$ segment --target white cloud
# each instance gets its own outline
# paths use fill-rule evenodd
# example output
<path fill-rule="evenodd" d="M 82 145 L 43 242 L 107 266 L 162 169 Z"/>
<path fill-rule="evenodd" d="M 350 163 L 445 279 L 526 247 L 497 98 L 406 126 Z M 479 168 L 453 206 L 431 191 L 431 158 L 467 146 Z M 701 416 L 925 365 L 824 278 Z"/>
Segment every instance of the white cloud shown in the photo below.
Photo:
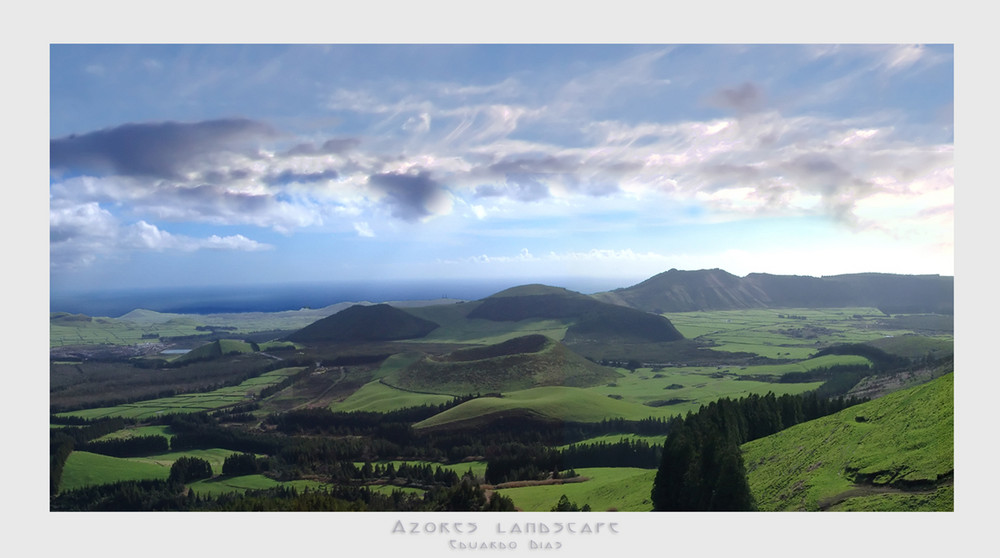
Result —
<path fill-rule="evenodd" d="M 408 118 L 406 122 L 402 126 L 404 130 L 414 133 L 426 133 L 430 130 L 431 122 L 431 117 L 427 112 Z"/>
<path fill-rule="evenodd" d="M 336 228 L 365 237 L 394 228 L 380 219 L 394 219 L 419 226 L 444 216 L 457 235 L 467 230 L 455 225 L 463 217 L 470 222 L 526 223 L 498 234 L 535 236 L 547 217 L 594 216 L 607 212 L 658 224 L 677 217 L 676 207 L 691 205 L 703 210 L 685 218 L 703 222 L 778 216 L 821 215 L 853 227 L 907 234 L 926 222 L 937 236 L 950 239 L 942 208 L 950 205 L 954 190 L 952 147 L 904 135 L 895 117 L 882 112 L 840 118 L 813 111 L 804 117 L 765 109 L 775 89 L 733 77 L 730 105 L 754 108 L 738 117 L 656 121 L 657 109 L 616 119 L 608 115 L 636 98 L 626 96 L 640 90 L 651 99 L 675 90 L 680 78 L 666 73 L 672 49 L 659 47 L 619 62 L 587 67 L 563 80 L 534 82 L 529 76 L 482 83 L 447 83 L 403 80 L 330 87 L 325 109 L 347 113 L 345 120 L 365 131 L 330 139 L 313 128 L 305 138 L 280 133 L 260 121 L 227 120 L 182 125 L 179 139 L 165 141 L 166 124 L 134 125 L 151 144 L 140 152 L 153 158 L 127 157 L 132 143 L 116 140 L 111 151 L 95 132 L 87 149 L 74 148 L 71 138 L 60 140 L 65 160 L 93 164 L 93 175 L 109 165 L 118 175 L 61 177 L 54 171 L 50 188 L 53 261 L 118 250 L 262 249 L 262 245 L 240 235 L 194 239 L 169 234 L 169 222 L 254 226 L 290 234 L 305 228 Z M 876 72 L 887 74 L 932 63 L 933 49 L 907 45 L 877 45 L 861 49 L 822 45 L 801 50 L 846 66 L 842 79 L 808 89 L 837 95 Z M 612 250 L 537 256 L 483 256 L 482 261 L 665 261 L 665 255 Z M 111 206 L 135 222 L 124 226 L 106 210 Z M 212 129 L 211 141 L 186 141 Z M 254 140 L 253 148 L 235 149 L 245 140 Z M 175 149 L 157 151 L 156 139 Z"/>
<path fill-rule="evenodd" d="M 924 56 L 926 51 L 924 47 L 920 45 L 894 45 L 888 49 L 883 58 L 883 64 L 889 71 L 899 71 L 910 67 L 918 63 Z"/>
<path fill-rule="evenodd" d="M 94 202 L 78 205 L 72 205 L 56 201 L 50 209 L 50 262 L 53 269 L 74 269 L 90 265 L 104 258 L 123 258 L 130 252 L 164 252 L 169 251 L 190 252 L 204 249 L 230 251 L 254 251 L 267 250 L 273 247 L 238 234 L 223 237 L 212 235 L 206 238 L 199 238 L 172 234 L 142 220 L 131 224 L 123 224 L 110 212 Z"/>

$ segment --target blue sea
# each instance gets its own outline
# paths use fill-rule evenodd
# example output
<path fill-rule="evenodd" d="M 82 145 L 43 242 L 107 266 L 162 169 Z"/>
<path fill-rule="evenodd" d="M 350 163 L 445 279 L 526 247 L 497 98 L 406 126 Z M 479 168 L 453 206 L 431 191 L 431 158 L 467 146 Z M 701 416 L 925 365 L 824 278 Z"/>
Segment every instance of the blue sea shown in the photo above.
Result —
<path fill-rule="evenodd" d="M 196 287 L 172 287 L 120 290 L 50 293 L 50 311 L 75 313 L 97 316 L 117 317 L 136 309 L 154 310 L 159 312 L 197 314 L 249 312 L 272 312 L 310 308 L 320 308 L 340 302 L 380 302 L 447 298 L 467 300 L 477 300 L 511 287 L 531 283 L 541 283 L 586 293 L 592 293 L 631 285 L 617 280 L 579 278 L 574 279 L 533 280 L 497 279 L 463 280 L 377 281 L 342 283 L 314 283 Z"/>

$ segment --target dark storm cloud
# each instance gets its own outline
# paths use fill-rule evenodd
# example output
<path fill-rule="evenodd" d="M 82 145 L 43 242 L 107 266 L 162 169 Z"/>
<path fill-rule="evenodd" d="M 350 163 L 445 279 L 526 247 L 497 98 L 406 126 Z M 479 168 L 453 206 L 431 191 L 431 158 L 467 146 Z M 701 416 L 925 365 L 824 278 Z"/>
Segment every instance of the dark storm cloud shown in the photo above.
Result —
<path fill-rule="evenodd" d="M 93 132 L 50 140 L 50 169 L 74 169 L 111 174 L 177 179 L 188 164 L 206 155 L 238 146 L 242 141 L 275 136 L 275 131 L 267 125 L 247 119 L 221 119 L 191 123 L 168 122 L 152 123 L 132 123 Z"/>
<path fill-rule="evenodd" d="M 424 171 L 414 173 L 390 173 L 374 174 L 369 177 L 369 182 L 377 190 L 387 195 L 392 215 L 397 218 L 412 222 L 434 214 L 433 206 L 445 196 L 443 187 L 432 178 L 428 172 Z"/>
<path fill-rule="evenodd" d="M 313 156 L 335 154 L 343 153 L 356 147 L 360 144 L 360 140 L 353 138 L 336 138 L 325 141 L 322 145 L 307 143 L 298 144 L 285 153 L 286 156 Z"/>
<path fill-rule="evenodd" d="M 762 90 L 756 85 L 750 82 L 746 82 L 736 87 L 725 88 L 715 93 L 709 100 L 710 104 L 717 107 L 735 110 L 739 112 L 751 112 L 763 108 L 764 104 L 764 95 Z"/>

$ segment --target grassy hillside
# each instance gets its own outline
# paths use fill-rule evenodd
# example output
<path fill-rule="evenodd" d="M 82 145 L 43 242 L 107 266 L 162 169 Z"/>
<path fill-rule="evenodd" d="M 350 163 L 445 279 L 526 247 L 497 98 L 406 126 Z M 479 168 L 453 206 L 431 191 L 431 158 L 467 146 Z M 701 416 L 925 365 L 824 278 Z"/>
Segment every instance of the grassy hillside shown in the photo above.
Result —
<path fill-rule="evenodd" d="M 367 411 L 376 412 L 388 412 L 405 408 L 426 405 L 437 405 L 451 402 L 453 397 L 449 395 L 416 393 L 393 388 L 378 381 L 374 381 L 366 384 L 342 401 L 331 404 L 330 409 L 336 412 Z"/>
<path fill-rule="evenodd" d="M 569 421 L 594 422 L 612 418 L 624 418 L 630 420 L 639 420 L 653 416 L 669 416 L 670 412 L 638 404 L 616 400 L 587 389 L 568 387 L 539 387 L 507 394 L 502 397 L 483 397 L 468 401 L 414 425 L 417 429 L 447 426 L 467 426 L 478 421 L 488 421 L 493 417 L 515 414 Z"/>
<path fill-rule="evenodd" d="M 113 457 L 82 451 L 73 451 L 66 460 L 59 490 L 66 491 L 96 485 L 128 480 L 165 479 L 169 476 L 169 468 L 156 463 Z"/>
<path fill-rule="evenodd" d="M 303 342 L 362 342 L 410 339 L 423 337 L 438 327 L 436 323 L 420 318 L 400 309 L 385 304 L 369 305 L 356 305 L 317 321 L 286 337 L 288 341 Z"/>
<path fill-rule="evenodd" d="M 214 474 L 220 474 L 223 462 L 234 451 L 218 448 L 198 450 L 189 450 L 159 454 L 144 457 L 122 458 L 108 456 L 82 451 L 75 451 L 70 454 L 65 464 L 60 486 L 61 492 L 91 486 L 129 480 L 166 479 L 169 475 L 171 465 L 179 458 L 184 456 L 201 458 L 211 463 Z"/>
<path fill-rule="evenodd" d="M 751 489 L 761 510 L 953 510 L 954 435 L 953 374 L 949 373 L 923 385 L 890 394 L 878 399 L 846 409 L 840 413 L 798 425 L 774 435 L 747 443 L 742 448 Z"/>
<path fill-rule="evenodd" d="M 660 313 L 669 312 L 682 312 L 715 309 L 735 309 L 763 307 L 767 305 L 768 295 L 737 277 L 720 269 L 685 271 L 671 269 L 632 286 L 594 295 L 599 300 Z"/>
<path fill-rule="evenodd" d="M 249 353 L 255 352 L 253 346 L 247 342 L 230 339 L 221 339 L 200 346 L 173 360 L 175 363 L 179 363 L 202 360 L 208 360 L 221 357 L 225 355 Z"/>
<path fill-rule="evenodd" d="M 618 377 L 618 373 L 612 369 L 595 364 L 574 353 L 560 343 L 541 335 L 529 335 L 512 339 L 499 344 L 459 350 L 440 357 L 428 356 L 385 378 L 386 383 L 408 390 L 456 395 L 513 391 L 542 386 L 567 386 L 584 387 L 605 383 Z"/>

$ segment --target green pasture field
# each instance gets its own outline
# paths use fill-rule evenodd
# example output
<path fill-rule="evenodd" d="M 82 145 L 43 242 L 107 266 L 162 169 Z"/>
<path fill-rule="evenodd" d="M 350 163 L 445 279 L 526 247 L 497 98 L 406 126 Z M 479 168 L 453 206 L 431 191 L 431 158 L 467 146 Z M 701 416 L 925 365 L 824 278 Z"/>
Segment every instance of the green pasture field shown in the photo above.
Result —
<path fill-rule="evenodd" d="M 617 468 L 580 468 L 575 470 L 579 475 L 590 479 L 583 482 L 498 489 L 497 493 L 511 498 L 515 506 L 523 511 L 550 511 L 558 502 L 562 495 L 566 495 L 569 500 L 581 507 L 588 503 L 593 511 L 652 511 L 650 493 L 657 470 L 619 467 Z"/>
<path fill-rule="evenodd" d="M 823 382 L 797 383 L 776 383 L 737 380 L 734 376 L 711 377 L 719 370 L 700 368 L 673 368 L 654 373 L 648 369 L 640 369 L 634 373 L 625 373 L 616 381 L 603 386 L 587 388 L 555 387 L 543 387 L 506 393 L 502 398 L 486 397 L 471 400 L 416 424 L 417 428 L 470 419 L 485 414 L 523 410 L 545 416 L 583 422 L 598 422 L 606 418 L 623 418 L 629 420 L 638 420 L 650 417 L 667 418 L 697 411 L 703 405 L 724 397 L 735 398 L 771 392 L 778 396 L 786 394 L 799 394 L 819 387 Z M 754 367 L 748 367 L 742 372 L 747 373 Z"/>
<path fill-rule="evenodd" d="M 502 398 L 492 397 L 484 397 L 471 400 L 415 424 L 415 428 L 437 426 L 451 422 L 469 420 L 489 414 L 516 411 L 526 411 L 532 414 L 572 421 L 585 422 L 598 422 L 604 419 L 619 418 L 638 420 L 653 416 L 658 417 L 669 416 L 673 413 L 666 411 L 629 402 L 616 400 L 602 395 L 591 388 L 557 387 L 540 387 L 506 393 Z"/>
<path fill-rule="evenodd" d="M 104 317 L 74 316 L 63 313 L 50 313 L 50 346 L 102 344 L 128 345 L 172 337 L 210 336 L 212 332 L 196 329 L 200 326 L 218 326 L 235 328 L 234 333 L 240 334 L 267 331 L 293 331 L 304 327 L 335 312 L 336 310 L 302 309 L 297 311 L 206 314 L 183 314 L 163 313 L 147 310 L 135 310 L 121 317 Z"/>
<path fill-rule="evenodd" d="M 166 479 L 169 475 L 169 467 L 146 461 L 138 461 L 131 459 L 113 457 L 82 451 L 73 451 L 66 460 L 60 482 L 60 491 L 66 491 L 90 486 L 130 480 L 147 480 Z"/>
<path fill-rule="evenodd" d="M 312 480 L 277 481 L 260 474 L 232 477 L 214 477 L 210 479 L 204 479 L 188 484 L 190 490 L 199 495 L 210 495 L 214 496 L 229 493 L 242 493 L 248 490 L 259 490 L 280 487 L 287 487 L 296 489 L 300 493 L 307 489 L 312 490 L 321 490 L 328 486 L 324 483 Z"/>
<path fill-rule="evenodd" d="M 871 365 L 871 361 L 860 355 L 824 355 L 819 357 L 806 359 L 798 362 L 772 365 L 757 365 L 742 367 L 723 367 L 727 374 L 734 374 L 738 376 L 759 375 L 781 376 L 793 372 L 805 372 L 822 368 L 847 365 Z M 711 374 L 720 370 L 707 367 L 697 368 L 699 373 Z"/>
<path fill-rule="evenodd" d="M 589 389 L 606 396 L 619 397 L 624 401 L 646 405 L 655 402 L 672 401 L 670 405 L 659 406 L 658 409 L 667 410 L 669 415 L 680 415 L 696 411 L 702 406 L 723 397 L 738 398 L 753 394 L 763 395 L 772 391 L 775 395 L 798 394 L 819 387 L 823 382 L 797 383 L 773 383 L 738 379 L 739 376 L 757 375 L 778 376 L 791 372 L 800 372 L 840 364 L 869 364 L 867 359 L 853 355 L 829 355 L 814 359 L 790 364 L 737 367 L 671 367 L 659 369 L 640 368 L 633 372 L 618 369 L 624 373 L 618 380 L 610 384 Z"/>
<path fill-rule="evenodd" d="M 331 404 L 329 408 L 335 412 L 367 411 L 384 412 L 424 405 L 437 405 L 450 402 L 454 399 L 450 395 L 427 394 L 416 393 L 400 390 L 383 384 L 377 380 L 366 384 L 342 401 Z"/>
<path fill-rule="evenodd" d="M 213 474 L 221 474 L 222 465 L 225 459 L 235 452 L 225 449 L 218 448 L 202 450 L 189 450 L 159 454 L 143 457 L 119 458 L 82 451 L 75 451 L 70 454 L 64 466 L 60 489 L 64 491 L 89 486 L 128 480 L 152 480 L 168 478 L 171 465 L 182 456 L 195 457 L 204 459 L 212 465 Z"/>
<path fill-rule="evenodd" d="M 265 387 L 279 383 L 287 376 L 293 375 L 301 371 L 303 367 L 292 367 L 267 372 L 258 377 L 249 379 L 237 386 L 227 387 L 205 393 L 186 394 L 110 407 L 70 411 L 55 415 L 88 418 L 122 417 L 139 419 L 153 417 L 161 414 L 180 413 L 189 413 L 215 410 L 235 405 L 247 401 L 247 396 L 257 395 Z"/>
<path fill-rule="evenodd" d="M 701 406 L 724 397 L 736 399 L 754 394 L 762 395 L 771 392 L 778 396 L 786 394 L 799 394 L 819 387 L 824 382 L 794 383 L 774 383 L 736 379 L 731 368 L 719 370 L 715 368 L 693 367 L 689 368 L 668 368 L 655 373 L 647 369 L 638 369 L 635 373 L 627 374 L 612 384 L 586 389 L 610 398 L 610 396 L 620 397 L 622 402 L 628 402 L 646 410 L 646 416 L 665 417 L 682 415 L 700 410 Z M 753 367 L 747 367 L 742 373 L 752 373 Z M 671 402 L 660 406 L 655 402 Z M 731 370 L 725 374 L 721 370 Z M 721 377 L 712 377 L 713 373 Z"/>
<path fill-rule="evenodd" d="M 819 387 L 823 382 L 788 384 L 736 380 L 736 376 L 757 375 L 779 376 L 791 372 L 799 372 L 841 364 L 868 364 L 867 358 L 852 355 L 829 355 L 806 361 L 786 364 L 739 367 L 676 367 L 657 369 L 641 368 L 631 374 L 620 368 L 620 378 L 610 384 L 586 389 L 608 398 L 599 405 L 574 403 L 571 398 L 557 403 L 552 397 L 540 400 L 530 396 L 523 401 L 525 392 L 508 392 L 503 400 L 486 401 L 473 404 L 494 411 L 513 408 L 522 403 L 544 415 L 553 416 L 560 408 L 587 421 L 600 421 L 602 411 L 633 419 L 674 416 L 696 411 L 703 405 L 722 397 L 736 398 L 755 393 L 763 395 L 770 391 L 776 395 L 797 394 Z M 400 390 L 373 380 L 343 401 L 329 406 L 333 411 L 352 411 L 365 410 L 386 412 L 408 407 L 450 402 L 450 396 L 416 393 Z M 376 378 L 389 376 L 420 358 L 416 352 L 391 356 L 376 373 Z M 678 399 L 671 405 L 654 407 L 645 404 Z M 564 397 L 577 392 L 560 392 Z M 667 389 L 672 386 L 683 386 L 679 389 Z M 464 409 L 471 412 L 472 407 Z"/>
<path fill-rule="evenodd" d="M 917 333 L 916 328 L 925 324 L 931 324 L 939 329 L 933 331 L 935 337 L 948 344 L 953 340 L 952 333 L 944 329 L 943 320 L 935 321 L 922 316 L 906 319 L 899 317 L 889 318 L 879 310 L 872 308 L 833 308 L 829 309 L 764 309 L 671 313 L 664 314 L 686 338 L 710 342 L 713 350 L 737 352 L 751 352 L 765 357 L 779 359 L 806 359 L 819 348 L 839 343 L 860 343 Z"/>
<path fill-rule="evenodd" d="M 74 321 L 56 318 L 50 321 L 50 347 L 70 345 L 96 345 L 100 344 L 129 345 L 152 342 L 159 342 L 159 337 L 178 337 L 200 335 L 207 335 L 209 333 L 195 329 L 202 324 L 190 318 L 183 318 L 157 324 L 140 325 L 112 318 L 95 317 L 87 321 Z"/>

